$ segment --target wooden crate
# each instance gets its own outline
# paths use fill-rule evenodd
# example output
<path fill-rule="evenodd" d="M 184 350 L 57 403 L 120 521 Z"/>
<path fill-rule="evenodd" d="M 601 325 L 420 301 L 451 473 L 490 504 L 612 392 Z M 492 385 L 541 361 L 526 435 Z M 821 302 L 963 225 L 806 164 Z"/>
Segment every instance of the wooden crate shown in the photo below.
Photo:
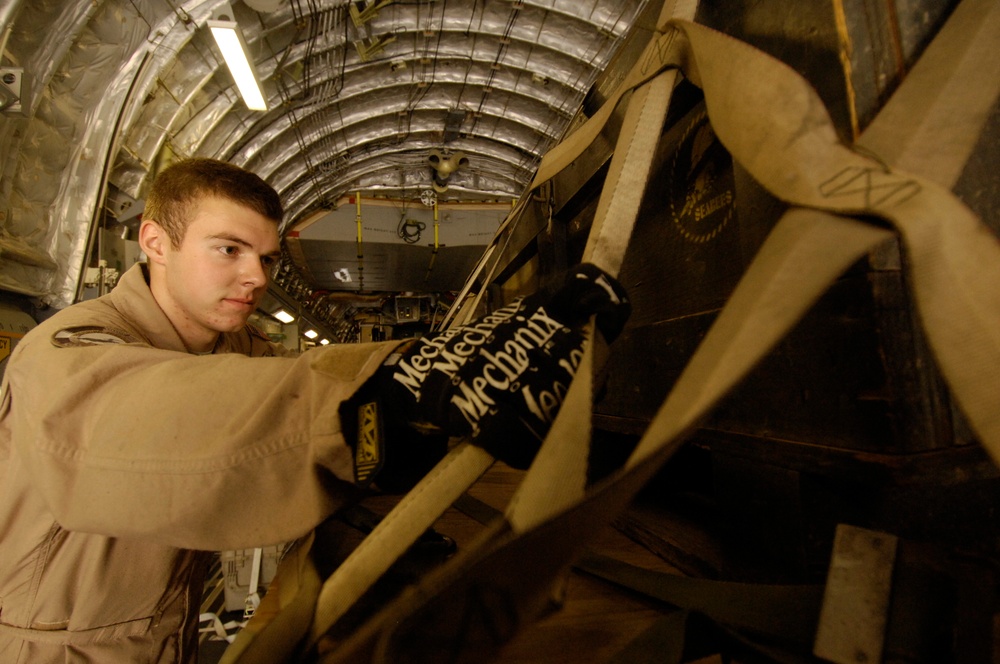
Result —
<path fill-rule="evenodd" d="M 996 547 L 1000 484 L 997 471 L 953 405 L 924 338 L 907 286 L 906 258 L 892 240 L 844 273 L 791 333 L 707 419 L 688 445 L 695 451 L 676 463 L 695 464 L 706 481 L 698 490 L 740 556 L 751 548 L 799 574 L 822 574 L 836 523 L 845 522 L 914 537 L 973 547 Z M 650 182 L 620 277 L 633 299 L 635 314 L 613 349 L 606 394 L 597 408 L 597 426 L 614 433 L 639 434 L 657 409 L 784 208 L 746 175 L 715 138 L 696 90 L 680 89 L 662 140 L 658 168 Z M 810 80 L 828 106 L 844 140 L 854 139 L 896 86 L 951 7 L 916 3 L 901 17 L 889 1 L 831 3 L 745 2 L 705 8 L 700 19 L 784 59 Z M 994 117 L 955 190 L 984 220 L 997 223 L 1000 198 L 994 170 L 1000 136 L 1000 111 Z M 669 500 L 669 486 L 651 487 L 655 500 Z"/>

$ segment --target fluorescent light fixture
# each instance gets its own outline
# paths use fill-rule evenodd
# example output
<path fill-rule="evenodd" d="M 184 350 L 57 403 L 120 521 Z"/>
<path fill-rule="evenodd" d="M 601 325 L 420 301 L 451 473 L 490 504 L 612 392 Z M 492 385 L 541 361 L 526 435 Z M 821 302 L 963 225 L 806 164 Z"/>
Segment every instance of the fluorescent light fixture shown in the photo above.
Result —
<path fill-rule="evenodd" d="M 310 329 L 304 332 L 305 336 L 310 339 L 314 339 L 318 337 L 319 336 L 317 331 Z"/>
<path fill-rule="evenodd" d="M 224 59 L 234 79 L 241 96 L 250 110 L 267 111 L 267 105 L 262 92 L 259 80 L 252 64 L 247 55 L 248 50 L 241 31 L 237 23 L 231 20 L 210 19 L 207 23 L 222 53 Z"/>
<path fill-rule="evenodd" d="M 292 322 L 295 320 L 295 316 L 283 309 L 279 309 L 272 315 L 281 322 L 287 324 Z"/>
<path fill-rule="evenodd" d="M 322 339 L 321 339 L 319 343 L 323 346 L 328 345 L 331 343 L 328 339 L 324 338 Z"/>

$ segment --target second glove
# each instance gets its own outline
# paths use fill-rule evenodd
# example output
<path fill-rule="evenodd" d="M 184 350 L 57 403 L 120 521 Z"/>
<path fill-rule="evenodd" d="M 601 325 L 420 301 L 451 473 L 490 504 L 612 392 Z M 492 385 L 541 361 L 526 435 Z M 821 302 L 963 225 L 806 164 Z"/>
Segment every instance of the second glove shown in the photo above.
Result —
<path fill-rule="evenodd" d="M 424 337 L 412 344 L 380 370 L 382 410 L 420 432 L 464 436 L 515 468 L 527 468 L 552 424 L 582 357 L 584 339 L 583 324 L 595 314 L 598 329 L 609 343 L 621 332 L 631 308 L 623 288 L 614 279 L 591 264 L 583 264 L 570 271 L 551 287 L 500 309 L 469 324 Z"/>

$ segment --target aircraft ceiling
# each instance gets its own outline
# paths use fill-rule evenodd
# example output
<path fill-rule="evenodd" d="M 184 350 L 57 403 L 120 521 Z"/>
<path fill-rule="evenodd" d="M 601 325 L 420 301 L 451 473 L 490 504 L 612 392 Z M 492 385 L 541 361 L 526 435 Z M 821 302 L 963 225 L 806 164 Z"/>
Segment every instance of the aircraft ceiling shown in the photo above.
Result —
<path fill-rule="evenodd" d="M 5 90 L 0 90 L 0 213 L 2 217 L 0 288 L 34 296 L 59 308 L 79 297 L 81 279 L 102 227 L 124 229 L 136 223 L 151 176 L 179 156 L 211 156 L 240 164 L 260 174 L 278 190 L 287 209 L 282 234 L 295 244 L 282 267 L 296 278 L 298 290 L 401 288 L 400 274 L 426 277 L 427 253 L 411 262 L 413 231 L 424 229 L 423 248 L 429 244 L 434 200 L 451 226 L 452 242 L 442 242 L 437 289 L 453 289 L 490 235 L 481 225 L 495 226 L 530 182 L 542 155 L 563 137 L 595 83 L 641 15 L 646 0 L 233 0 L 5 0 L 0 9 Z M 252 111 L 244 106 L 205 22 L 231 14 L 239 23 L 263 83 L 269 111 Z M 330 229 L 355 222 L 359 191 L 364 215 L 369 201 L 381 201 L 389 230 L 381 262 L 384 282 L 378 280 L 379 255 L 368 253 L 367 285 L 329 278 L 356 240 Z M 463 221 L 482 205 L 478 224 Z"/>

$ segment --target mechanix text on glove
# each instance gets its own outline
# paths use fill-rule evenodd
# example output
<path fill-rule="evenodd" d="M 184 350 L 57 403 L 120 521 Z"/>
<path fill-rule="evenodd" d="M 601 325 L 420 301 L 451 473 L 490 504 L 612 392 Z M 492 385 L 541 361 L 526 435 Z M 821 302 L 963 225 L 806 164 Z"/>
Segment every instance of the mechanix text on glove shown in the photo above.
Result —
<path fill-rule="evenodd" d="M 568 273 L 555 291 L 541 292 L 504 307 L 468 325 L 419 339 L 387 366 L 386 393 L 412 428 L 425 433 L 444 432 L 453 436 L 468 436 L 473 442 L 514 467 L 527 467 L 550 427 L 581 361 L 584 340 L 583 323 L 592 315 L 598 315 L 598 327 L 616 337 L 629 313 L 629 303 L 619 284 L 594 266 L 582 265 Z"/>
<path fill-rule="evenodd" d="M 543 436 L 541 429 L 550 423 L 580 360 L 582 337 L 548 315 L 544 308 L 519 301 L 473 323 L 432 337 L 421 339 L 394 367 L 391 379 L 406 390 L 421 407 L 413 421 L 419 425 L 448 429 L 452 435 L 479 435 L 483 418 L 496 413 L 497 406 L 514 400 L 530 429 Z"/>

